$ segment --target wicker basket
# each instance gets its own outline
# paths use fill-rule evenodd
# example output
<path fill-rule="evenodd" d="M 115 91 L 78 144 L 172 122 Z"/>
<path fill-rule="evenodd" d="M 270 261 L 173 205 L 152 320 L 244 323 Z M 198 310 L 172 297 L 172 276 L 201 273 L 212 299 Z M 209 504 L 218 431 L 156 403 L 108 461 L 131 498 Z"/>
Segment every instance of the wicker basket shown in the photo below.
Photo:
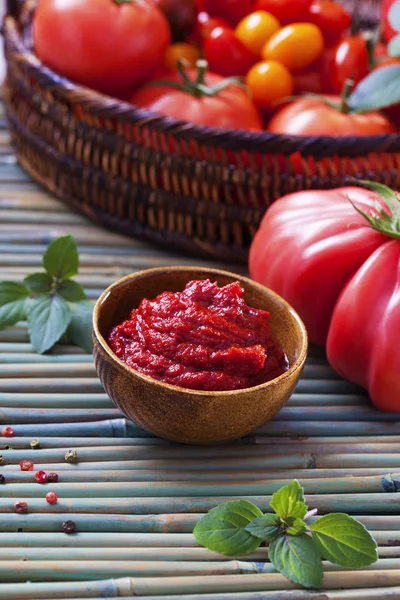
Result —
<path fill-rule="evenodd" d="M 343 184 L 349 176 L 376 179 L 394 187 L 400 187 L 400 135 L 341 138 L 316 137 L 302 138 L 200 127 L 155 115 L 73 84 L 42 65 L 32 52 L 30 25 L 34 7 L 32 0 L 21 2 L 9 1 L 4 26 L 5 47 L 8 70 L 4 93 L 7 120 L 18 159 L 31 176 L 60 198 L 98 223 L 114 230 L 192 252 L 230 261 L 245 261 L 251 240 L 266 209 L 273 200 L 286 193 L 306 188 L 328 188 Z M 379 16 L 379 4 L 374 0 L 352 0 L 359 16 L 366 21 L 376 22 Z M 295 153 L 300 153 L 295 162 L 288 157 Z"/>

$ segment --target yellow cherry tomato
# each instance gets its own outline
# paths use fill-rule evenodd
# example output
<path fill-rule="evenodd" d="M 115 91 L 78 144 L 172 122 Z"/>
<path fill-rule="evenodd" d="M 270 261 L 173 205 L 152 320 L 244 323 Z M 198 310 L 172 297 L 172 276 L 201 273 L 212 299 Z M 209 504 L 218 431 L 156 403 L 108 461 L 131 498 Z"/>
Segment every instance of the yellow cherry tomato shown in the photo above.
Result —
<path fill-rule="evenodd" d="M 266 42 L 281 28 L 279 21 L 271 14 L 263 10 L 259 10 L 248 15 L 240 21 L 235 30 L 236 37 L 250 50 L 257 56 L 261 56 L 261 51 Z"/>
<path fill-rule="evenodd" d="M 165 65 L 169 70 L 173 71 L 177 71 L 177 63 L 179 59 L 185 60 L 188 66 L 192 68 L 196 66 L 196 61 L 200 58 L 200 54 L 199 49 L 192 45 L 187 43 L 176 43 L 169 46 L 166 52 L 164 60 Z"/>
<path fill-rule="evenodd" d="M 263 47 L 261 54 L 263 59 L 268 60 L 276 60 L 286 66 L 291 71 L 307 67 L 320 57 L 324 50 L 324 39 L 321 30 L 315 25 L 311 23 L 296 23 L 284 27 L 270 38 Z"/>
<path fill-rule="evenodd" d="M 268 61 L 262 61 L 255 64 L 249 71 L 246 77 L 246 84 L 252 94 L 255 104 L 262 110 L 268 110 L 272 108 L 275 102 L 293 94 L 294 86 L 293 78 L 289 70 L 282 64 L 273 60 Z"/>

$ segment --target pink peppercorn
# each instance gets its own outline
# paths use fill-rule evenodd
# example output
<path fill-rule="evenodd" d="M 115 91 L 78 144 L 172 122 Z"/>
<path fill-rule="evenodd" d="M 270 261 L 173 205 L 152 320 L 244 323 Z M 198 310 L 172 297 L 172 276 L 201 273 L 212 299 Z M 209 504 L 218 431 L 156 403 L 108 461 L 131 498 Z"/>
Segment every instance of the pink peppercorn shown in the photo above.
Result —
<path fill-rule="evenodd" d="M 22 471 L 32 471 L 34 467 L 34 465 L 31 461 L 27 460 L 24 460 L 20 462 L 20 467 Z"/>
<path fill-rule="evenodd" d="M 35 473 L 34 477 L 36 481 L 37 482 L 42 484 L 47 482 L 47 473 L 41 470 L 40 470 Z"/>
<path fill-rule="evenodd" d="M 58 500 L 58 496 L 56 492 L 48 492 L 45 497 L 47 502 L 50 504 L 56 504 Z"/>
<path fill-rule="evenodd" d="M 48 474 L 47 479 L 48 483 L 54 483 L 58 482 L 58 479 L 59 477 L 57 473 L 52 472 Z"/>
<path fill-rule="evenodd" d="M 9 426 L 5 426 L 1 431 L 1 435 L 5 437 L 12 437 L 15 435 L 14 430 Z"/>
<path fill-rule="evenodd" d="M 28 511 L 28 506 L 27 502 L 21 501 L 14 503 L 14 508 L 15 512 L 22 514 L 27 513 Z"/>

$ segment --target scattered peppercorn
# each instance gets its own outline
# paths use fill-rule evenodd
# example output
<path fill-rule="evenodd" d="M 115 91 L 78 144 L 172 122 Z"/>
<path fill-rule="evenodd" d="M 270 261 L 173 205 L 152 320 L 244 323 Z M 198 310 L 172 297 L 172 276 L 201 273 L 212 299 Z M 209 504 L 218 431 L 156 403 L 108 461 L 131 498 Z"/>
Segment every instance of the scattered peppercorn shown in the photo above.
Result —
<path fill-rule="evenodd" d="M 14 431 L 11 427 L 7 426 L 1 430 L 1 435 L 5 437 L 12 437 L 15 435 Z"/>
<path fill-rule="evenodd" d="M 40 470 L 35 473 L 34 477 L 36 481 L 37 482 L 42 484 L 47 482 L 47 473 L 41 470 Z"/>
<path fill-rule="evenodd" d="M 4 484 L 6 483 L 6 479 L 4 475 L 0 474 L 0 484 Z"/>
<path fill-rule="evenodd" d="M 48 483 L 54 483 L 58 482 L 58 479 L 59 477 L 57 473 L 52 472 L 48 474 L 47 479 Z"/>
<path fill-rule="evenodd" d="M 34 467 L 34 465 L 31 461 L 27 460 L 24 460 L 20 462 L 20 467 L 22 471 L 32 471 Z"/>
<path fill-rule="evenodd" d="M 14 508 L 15 512 L 20 513 L 18 514 L 23 514 L 28 512 L 28 506 L 27 502 L 23 501 L 19 501 L 14 504 Z"/>
<path fill-rule="evenodd" d="M 48 492 L 45 497 L 47 502 L 50 504 L 56 504 L 58 500 L 58 496 L 56 492 Z"/>
<path fill-rule="evenodd" d="M 40 440 L 36 439 L 35 439 L 31 441 L 30 444 L 31 449 L 39 449 L 41 448 L 41 444 Z"/>
<path fill-rule="evenodd" d="M 65 460 L 68 462 L 75 462 L 78 460 L 78 456 L 76 451 L 74 450 L 68 450 L 65 455 Z"/>
<path fill-rule="evenodd" d="M 62 529 L 64 533 L 69 534 L 74 533 L 76 530 L 76 525 L 74 521 L 70 520 L 65 522 L 62 525 Z"/>

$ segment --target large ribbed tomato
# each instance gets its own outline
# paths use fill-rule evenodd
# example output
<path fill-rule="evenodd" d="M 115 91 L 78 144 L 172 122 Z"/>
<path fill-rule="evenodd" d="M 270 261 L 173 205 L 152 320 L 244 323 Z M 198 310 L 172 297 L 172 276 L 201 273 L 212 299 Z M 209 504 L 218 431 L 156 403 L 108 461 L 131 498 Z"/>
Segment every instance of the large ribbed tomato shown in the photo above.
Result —
<path fill-rule="evenodd" d="M 329 362 L 340 375 L 367 389 L 375 405 L 382 410 L 400 412 L 400 198 L 390 190 L 377 184 L 368 184 L 378 192 L 349 187 L 326 191 L 303 191 L 283 197 L 269 208 L 251 247 L 249 266 L 252 277 L 284 297 L 299 313 L 306 325 L 311 343 L 322 345 L 326 343 Z"/>
<path fill-rule="evenodd" d="M 109 94 L 117 94 L 140 85 L 151 77 L 163 65 L 164 56 L 170 40 L 170 30 L 166 19 L 159 9 L 150 3 L 136 0 L 39 0 L 34 16 L 33 31 L 35 50 L 39 58 L 53 70 L 75 82 Z"/>

